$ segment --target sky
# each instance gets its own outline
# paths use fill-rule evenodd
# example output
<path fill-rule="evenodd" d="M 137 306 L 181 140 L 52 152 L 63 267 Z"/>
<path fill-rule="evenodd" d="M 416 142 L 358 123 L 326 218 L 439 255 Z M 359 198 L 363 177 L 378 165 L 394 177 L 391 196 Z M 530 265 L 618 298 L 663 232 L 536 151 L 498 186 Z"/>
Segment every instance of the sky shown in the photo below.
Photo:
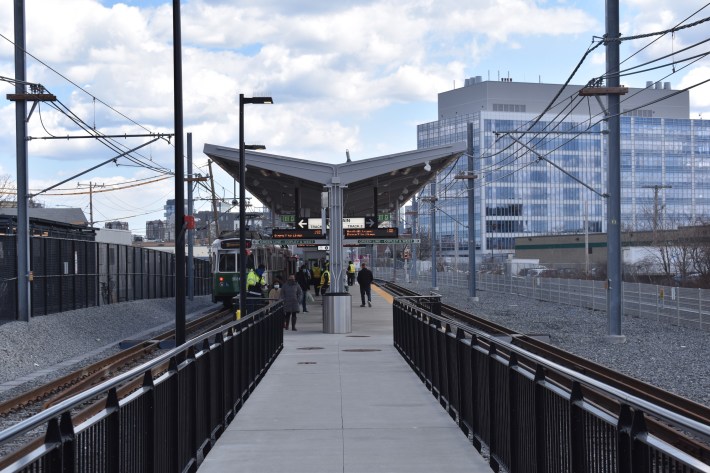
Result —
<path fill-rule="evenodd" d="M 266 145 L 268 153 L 333 163 L 344 162 L 347 148 L 353 161 L 416 149 L 416 125 L 437 120 L 437 94 L 462 86 L 467 77 L 562 84 L 569 78 L 593 41 L 605 34 L 605 2 L 597 0 L 342 0 L 338 2 L 319 0 L 191 0 L 181 2 L 182 69 L 184 131 L 192 133 L 195 173 L 208 174 L 207 157 L 201 152 L 205 143 L 238 148 L 239 94 L 273 96 L 274 105 L 245 105 L 245 143 Z M 28 0 L 26 6 L 27 82 L 41 84 L 58 99 L 55 105 L 105 135 L 174 133 L 173 16 L 171 1 Z M 145 137 L 118 139 L 109 147 L 94 139 L 45 140 L 40 137 L 87 136 L 87 132 L 46 102 L 33 111 L 29 121 L 29 187 L 33 194 L 99 165 L 130 148 L 146 145 L 129 158 L 119 158 L 34 198 L 48 207 L 81 207 L 89 218 L 89 184 L 98 186 L 92 196 L 95 226 L 114 220 L 127 221 L 132 232 L 145 235 L 145 221 L 163 218 L 165 201 L 174 197 L 174 180 L 164 172 L 174 170 L 174 141 L 159 140 L 148 145 Z M 710 16 L 710 6 L 704 1 L 623 0 L 619 14 L 622 38 L 659 31 Z M 626 67 L 668 54 L 679 60 L 685 46 L 710 38 L 710 22 L 651 41 L 656 37 L 621 42 L 621 57 Z M 686 66 L 678 65 L 622 78 L 623 85 L 642 88 L 648 80 L 670 82 L 675 90 L 710 79 L 710 61 L 705 58 Z M 14 93 L 14 85 L 3 79 L 14 79 L 13 2 L 1 1 L 0 12 L 0 94 Z M 16 179 L 15 104 L 6 100 L 0 102 L 0 174 Z M 605 72 L 604 46 L 587 56 L 570 83 L 583 84 Z M 710 117 L 710 84 L 690 89 L 691 118 Z M 238 188 L 231 177 L 214 165 L 216 194 L 230 202 Z M 197 189 L 195 209 L 209 210 L 208 191 Z M 706 44 L 693 50 L 694 54 L 709 51 Z"/>

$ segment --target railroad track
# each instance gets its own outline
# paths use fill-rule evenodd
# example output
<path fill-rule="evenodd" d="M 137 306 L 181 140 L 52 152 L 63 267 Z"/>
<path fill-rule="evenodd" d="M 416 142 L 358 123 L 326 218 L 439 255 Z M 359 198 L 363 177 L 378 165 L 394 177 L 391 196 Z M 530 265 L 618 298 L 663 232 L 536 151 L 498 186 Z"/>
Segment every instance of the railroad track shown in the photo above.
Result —
<path fill-rule="evenodd" d="M 582 374 L 695 421 L 710 425 L 710 408 L 599 364 L 573 354 L 542 341 L 532 336 L 525 335 L 450 305 L 441 303 L 441 315 L 469 325 L 476 329 L 493 335 L 509 337 L 511 343 L 516 346 Z M 649 430 L 667 442 L 689 453 L 706 462 L 710 461 L 710 446 L 652 418 L 648 418 Z M 600 392 L 585 392 L 586 397 L 611 412 L 619 412 L 619 402 L 601 394 Z M 382 282 L 379 286 L 397 296 L 422 296 L 417 293 L 389 282 Z M 549 373 L 551 379 L 567 388 L 571 388 L 571 383 L 567 378 Z"/>
<path fill-rule="evenodd" d="M 23 417 L 37 413 L 114 376 L 143 362 L 161 349 L 161 344 L 174 339 L 176 332 L 172 329 L 139 343 L 116 354 L 25 392 L 18 396 L 0 403 L 0 419 L 5 419 L 12 415 L 17 415 L 21 413 Z M 203 333 L 221 325 L 233 317 L 231 310 L 220 308 L 186 324 L 186 334 Z M 44 441 L 41 437 L 24 439 L 25 445 L 19 448 L 13 448 L 12 453 L 0 453 L 0 470 Z M 72 416 L 76 425 L 91 417 L 104 406 L 89 406 Z M 137 382 L 125 384 L 118 392 L 119 399 L 139 388 L 141 383 L 139 379 Z M 154 374 L 157 374 L 168 369 L 167 362 L 164 366 L 156 368 Z"/>

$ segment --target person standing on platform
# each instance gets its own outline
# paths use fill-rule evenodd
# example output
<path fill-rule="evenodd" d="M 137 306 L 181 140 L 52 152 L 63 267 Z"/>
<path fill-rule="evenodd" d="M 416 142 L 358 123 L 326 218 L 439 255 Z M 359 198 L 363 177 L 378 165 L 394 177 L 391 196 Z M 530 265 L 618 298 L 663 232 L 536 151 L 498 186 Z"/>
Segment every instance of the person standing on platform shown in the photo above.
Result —
<path fill-rule="evenodd" d="M 287 330 L 289 325 L 289 319 L 291 322 L 292 331 L 296 331 L 296 324 L 297 314 L 300 309 L 300 305 L 303 294 L 301 288 L 295 279 L 295 275 L 289 275 L 286 284 L 281 290 L 281 294 L 280 296 L 283 301 L 284 307 L 284 329 Z"/>
<path fill-rule="evenodd" d="M 314 287 L 315 296 L 320 296 L 320 290 L 321 270 L 317 263 L 314 263 L 311 271 L 312 277 L 312 284 Z"/>
<path fill-rule="evenodd" d="M 348 286 L 353 286 L 355 282 L 356 269 L 354 263 L 353 265 L 353 261 L 349 261 L 347 269 L 347 282 Z"/>
<path fill-rule="evenodd" d="M 366 299 L 367 295 L 367 303 L 369 307 L 372 307 L 371 300 L 371 284 L 374 278 L 372 272 L 367 268 L 365 263 L 361 263 L 361 268 L 358 274 L 357 279 L 360 288 L 361 302 L 361 307 L 365 307 Z"/>
<path fill-rule="evenodd" d="M 280 281 L 277 277 L 271 289 L 269 292 L 268 296 L 269 300 L 279 300 L 280 298 Z"/>
<path fill-rule="evenodd" d="M 265 269 L 264 265 L 260 264 L 256 271 L 251 267 L 247 275 L 247 295 L 246 313 L 250 313 L 258 309 L 262 306 L 264 295 L 264 289 L 265 279 L 263 276 Z"/>
<path fill-rule="evenodd" d="M 331 276 L 328 263 L 326 263 L 320 279 L 320 287 L 321 295 L 325 295 L 328 291 L 331 284 Z"/>
<path fill-rule="evenodd" d="M 308 312 L 306 303 L 307 295 L 308 291 L 310 287 L 310 279 L 307 267 L 303 265 L 300 270 L 297 274 L 295 279 L 302 291 L 302 298 L 301 302 L 302 304 L 302 308 L 304 313 Z"/>

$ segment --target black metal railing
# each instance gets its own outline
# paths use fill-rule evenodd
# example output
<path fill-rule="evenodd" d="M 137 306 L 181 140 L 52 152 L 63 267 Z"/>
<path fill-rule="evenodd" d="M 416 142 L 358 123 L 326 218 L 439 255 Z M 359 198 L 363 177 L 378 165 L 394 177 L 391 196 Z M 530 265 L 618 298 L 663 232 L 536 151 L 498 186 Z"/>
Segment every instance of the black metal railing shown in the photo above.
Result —
<path fill-rule="evenodd" d="M 510 344 L 509 339 L 493 336 L 425 310 L 405 298 L 396 298 L 393 305 L 394 345 L 479 451 L 486 451 L 493 471 L 549 473 L 554 472 L 709 472 L 710 465 L 664 441 L 648 431 L 645 421 L 649 416 L 664 421 L 682 431 L 691 433 L 706 441 L 710 440 L 710 426 L 686 418 L 547 360 Z M 617 412 L 601 408 L 590 400 L 591 393 L 601 393 L 617 402 L 620 407 Z M 556 375 L 571 381 L 571 390 L 554 381 Z"/>
<path fill-rule="evenodd" d="M 45 442 L 42 446 L 9 465 L 0 464 L 1 472 L 75 472 L 79 473 L 106 472 L 162 472 L 195 471 L 199 460 L 206 454 L 237 413 L 283 348 L 283 304 L 278 302 L 213 331 L 189 341 L 151 361 L 44 411 L 0 433 L 0 445 L 46 424 Z M 105 409 L 77 426 L 72 417 L 73 410 L 96 398 L 105 398 Z M 120 400 L 118 391 L 129 382 L 142 379 L 142 386 Z M 153 375 L 166 361 L 169 367 L 164 372 Z"/>

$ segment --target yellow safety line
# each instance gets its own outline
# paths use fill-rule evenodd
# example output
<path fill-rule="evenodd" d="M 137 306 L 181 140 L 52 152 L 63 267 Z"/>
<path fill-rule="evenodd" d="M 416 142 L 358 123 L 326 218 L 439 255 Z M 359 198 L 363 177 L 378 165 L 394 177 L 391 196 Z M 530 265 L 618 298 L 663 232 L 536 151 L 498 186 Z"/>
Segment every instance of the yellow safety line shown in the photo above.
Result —
<path fill-rule="evenodd" d="M 371 288 L 373 290 L 379 295 L 385 299 L 389 304 L 393 304 L 393 296 L 386 292 L 382 289 L 378 287 L 373 285 Z"/>

